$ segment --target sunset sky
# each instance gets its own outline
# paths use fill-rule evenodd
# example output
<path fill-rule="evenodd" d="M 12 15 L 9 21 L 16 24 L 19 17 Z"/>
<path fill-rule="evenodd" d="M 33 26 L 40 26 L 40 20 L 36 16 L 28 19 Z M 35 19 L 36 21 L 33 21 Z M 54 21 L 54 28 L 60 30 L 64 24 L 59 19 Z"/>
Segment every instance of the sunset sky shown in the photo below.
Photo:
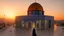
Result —
<path fill-rule="evenodd" d="M 35 2 L 35 0 L 0 0 L 0 18 L 3 18 L 4 17 L 4 13 L 6 18 L 9 17 L 11 17 L 9 18 L 17 16 L 22 15 L 20 16 L 24 15 L 28 15 L 27 14 L 28 7 L 31 6 L 29 5 Z M 57 20 L 64 20 L 64 0 L 36 0 L 36 2 L 40 3 L 42 6 L 44 10 L 44 14 L 47 15 L 54 16 L 54 19 Z"/>

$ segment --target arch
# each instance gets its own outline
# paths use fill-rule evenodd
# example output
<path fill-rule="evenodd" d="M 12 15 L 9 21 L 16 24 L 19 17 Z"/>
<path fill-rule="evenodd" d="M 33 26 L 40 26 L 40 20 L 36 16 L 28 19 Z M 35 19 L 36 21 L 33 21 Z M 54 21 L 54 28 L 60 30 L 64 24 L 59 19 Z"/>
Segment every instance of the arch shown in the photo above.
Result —
<path fill-rule="evenodd" d="M 35 27 L 35 23 L 31 21 L 28 21 L 27 24 L 28 25 L 28 29 L 36 28 Z"/>

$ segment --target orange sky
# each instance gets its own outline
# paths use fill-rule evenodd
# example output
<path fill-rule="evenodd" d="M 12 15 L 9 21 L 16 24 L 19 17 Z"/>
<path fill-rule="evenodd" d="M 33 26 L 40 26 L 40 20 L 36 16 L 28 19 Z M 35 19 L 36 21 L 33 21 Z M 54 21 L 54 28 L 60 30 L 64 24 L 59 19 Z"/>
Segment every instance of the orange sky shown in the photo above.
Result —
<path fill-rule="evenodd" d="M 15 13 L 14 14 L 14 16 L 23 15 L 27 15 L 27 12 L 29 5 L 33 3 L 34 2 L 36 1 L 34 0 L 0 0 L 0 18 L 5 16 L 3 15 L 7 12 Z M 57 20 L 64 20 L 64 0 L 37 0 L 36 2 L 40 3 L 42 5 L 45 12 L 44 13 L 45 15 L 49 15 L 54 16 L 54 19 Z M 6 16 L 7 16 L 7 15 L 6 14 Z"/>

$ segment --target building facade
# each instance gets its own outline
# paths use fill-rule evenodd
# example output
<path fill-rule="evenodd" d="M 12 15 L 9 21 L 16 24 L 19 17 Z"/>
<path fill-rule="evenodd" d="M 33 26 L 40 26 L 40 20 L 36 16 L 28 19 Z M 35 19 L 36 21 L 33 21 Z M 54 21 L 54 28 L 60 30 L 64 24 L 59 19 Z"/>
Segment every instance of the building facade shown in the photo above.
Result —
<path fill-rule="evenodd" d="M 34 2 L 36 3 L 32 3 L 29 7 L 27 13 L 27 15 L 25 16 L 16 16 L 15 21 L 17 29 L 18 28 L 24 29 L 22 28 L 27 29 L 35 28 L 38 29 L 44 29 L 53 28 L 54 26 L 54 16 L 50 16 L 44 15 L 44 11 L 42 6 L 38 3 Z"/>

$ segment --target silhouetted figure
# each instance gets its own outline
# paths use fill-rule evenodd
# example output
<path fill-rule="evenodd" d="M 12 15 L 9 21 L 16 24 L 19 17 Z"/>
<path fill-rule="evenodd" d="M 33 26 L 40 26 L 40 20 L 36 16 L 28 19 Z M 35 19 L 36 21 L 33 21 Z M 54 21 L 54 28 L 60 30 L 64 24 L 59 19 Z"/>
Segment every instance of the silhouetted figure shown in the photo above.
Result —
<path fill-rule="evenodd" d="M 37 36 L 36 33 L 36 31 L 34 27 L 32 34 L 32 36 Z"/>

